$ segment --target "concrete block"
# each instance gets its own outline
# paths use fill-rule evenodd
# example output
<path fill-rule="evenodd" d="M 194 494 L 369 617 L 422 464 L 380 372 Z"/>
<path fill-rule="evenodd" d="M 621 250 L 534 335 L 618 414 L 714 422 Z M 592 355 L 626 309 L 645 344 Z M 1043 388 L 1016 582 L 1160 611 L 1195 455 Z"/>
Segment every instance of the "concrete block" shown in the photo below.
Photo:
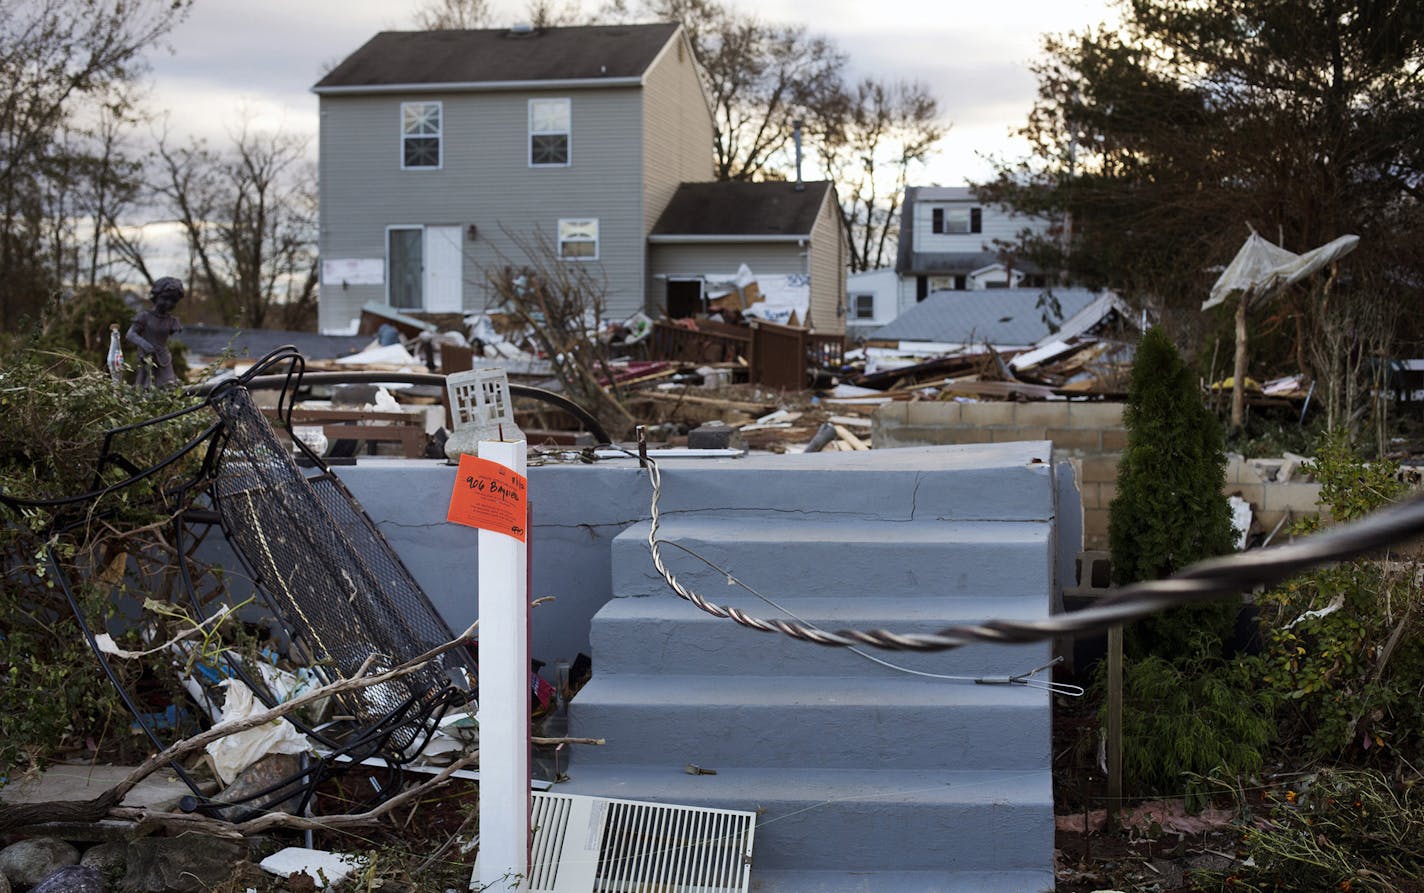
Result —
<path fill-rule="evenodd" d="M 1009 426 L 1015 423 L 1015 404 L 1006 402 L 987 403 L 974 403 L 958 404 L 961 408 L 961 419 L 966 425 L 989 426 Z"/>
<path fill-rule="evenodd" d="M 1082 505 L 1085 509 L 1090 508 L 1094 509 L 1106 507 L 1101 500 L 1101 488 L 1103 485 L 1095 482 L 1084 484 L 1080 486 L 1080 492 Z"/>
<path fill-rule="evenodd" d="M 907 401 L 900 401 L 882 405 L 876 409 L 872 415 L 872 419 L 877 422 L 908 422 L 909 407 L 914 404 Z"/>
<path fill-rule="evenodd" d="M 1098 594 L 1111 586 L 1111 557 L 1109 552 L 1102 550 L 1085 550 L 1078 555 L 1076 560 L 1078 589 L 1084 592 L 1094 592 Z"/>
<path fill-rule="evenodd" d="M 1085 482 L 1104 482 L 1108 481 L 1116 482 L 1120 457 L 1117 453 L 1083 457 L 1082 463 L 1082 475 L 1081 480 Z"/>
<path fill-rule="evenodd" d="M 987 428 L 973 427 L 958 427 L 951 430 L 953 439 L 949 442 L 961 444 L 974 444 L 994 442 L 992 430 Z"/>
<path fill-rule="evenodd" d="M 1105 549 L 1109 548 L 1109 541 L 1106 529 L 1101 532 L 1096 532 L 1089 534 L 1085 532 L 1084 543 L 1084 548 L 1101 549 Z"/>
<path fill-rule="evenodd" d="M 1298 514 L 1312 514 L 1320 511 L 1319 504 L 1321 485 L 1317 483 L 1285 483 L 1287 484 L 1266 485 L 1263 508 L 1274 511 L 1292 510 Z"/>
<path fill-rule="evenodd" d="M 1253 519 L 1264 533 L 1272 531 L 1285 515 L 1284 511 L 1272 511 L 1263 509 L 1254 512 Z M 1282 538 L 1284 534 L 1284 529 L 1281 534 L 1277 534 L 1277 539 L 1272 543 L 1285 542 Z"/>
<path fill-rule="evenodd" d="M 937 426 L 957 424 L 959 420 L 959 409 L 958 404 L 951 402 L 925 401 L 916 401 L 907 403 L 905 420 L 908 424 L 924 426 Z"/>
<path fill-rule="evenodd" d="M 1048 439 L 1045 429 L 1040 428 L 1007 427 L 990 429 L 993 438 L 993 442 L 1000 443 L 1028 441 L 1040 441 Z"/>
<path fill-rule="evenodd" d="M 1109 451 L 1121 451 L 1127 447 L 1127 433 L 1125 429 L 1111 428 L 1101 429 L 1101 449 Z"/>
<path fill-rule="evenodd" d="M 1027 425 L 1042 425 L 1046 427 L 1066 428 L 1071 426 L 1070 419 L 1069 405 L 1065 402 L 1036 402 L 1017 404 L 1015 418 L 1018 424 Z"/>
<path fill-rule="evenodd" d="M 1085 549 L 1091 537 L 1101 537 L 1101 542 L 1105 544 L 1109 526 L 1109 511 L 1105 508 L 1084 508 Z"/>
<path fill-rule="evenodd" d="M 1257 484 L 1228 483 L 1222 492 L 1227 495 L 1239 495 L 1253 506 L 1253 509 L 1263 507 L 1266 503 L 1266 493 L 1271 485 Z"/>
<path fill-rule="evenodd" d="M 1054 443 L 1055 448 L 1090 451 L 1098 451 L 1100 447 L 1100 432 L 1091 429 L 1055 428 L 1047 428 L 1046 437 Z"/>
<path fill-rule="evenodd" d="M 740 432 L 728 425 L 718 422 L 707 422 L 692 430 L 688 434 L 688 447 L 692 449 L 740 449 L 743 444 Z"/>
<path fill-rule="evenodd" d="M 1284 460 L 1268 461 L 1256 460 L 1244 461 L 1233 457 L 1228 467 L 1228 479 L 1244 483 L 1266 483 L 1274 481 L 1276 474 Z M 1231 476 L 1234 471 L 1235 477 Z"/>
<path fill-rule="evenodd" d="M 1072 427 L 1083 428 L 1122 428 L 1124 404 L 1118 403 L 1086 402 L 1069 403 Z"/>
<path fill-rule="evenodd" d="M 1108 507 L 1117 495 L 1117 484 L 1115 480 L 1108 482 L 1103 482 L 1099 484 L 1099 497 L 1104 508 Z"/>

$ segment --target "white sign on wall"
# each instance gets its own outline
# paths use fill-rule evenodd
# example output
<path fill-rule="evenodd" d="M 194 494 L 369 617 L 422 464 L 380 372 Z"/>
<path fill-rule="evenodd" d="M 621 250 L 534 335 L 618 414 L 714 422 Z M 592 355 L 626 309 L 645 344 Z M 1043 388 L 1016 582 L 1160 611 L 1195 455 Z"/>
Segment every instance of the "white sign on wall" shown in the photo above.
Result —
<path fill-rule="evenodd" d="M 384 285 L 384 260 L 380 258 L 372 259 L 342 259 L 322 260 L 322 284 L 335 286 L 350 285 Z"/>

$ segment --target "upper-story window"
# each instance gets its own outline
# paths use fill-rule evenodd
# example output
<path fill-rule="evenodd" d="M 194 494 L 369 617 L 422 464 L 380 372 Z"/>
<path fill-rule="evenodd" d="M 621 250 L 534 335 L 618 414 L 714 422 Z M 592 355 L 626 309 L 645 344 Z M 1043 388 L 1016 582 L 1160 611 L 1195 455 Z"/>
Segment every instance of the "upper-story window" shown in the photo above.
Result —
<path fill-rule="evenodd" d="M 932 232 L 938 234 L 982 233 L 982 209 L 978 207 L 967 208 L 963 207 L 932 208 Z"/>
<path fill-rule="evenodd" d="M 570 139 L 571 121 L 570 100 L 566 98 L 554 99 L 531 99 L 528 104 L 529 142 L 529 162 L 531 166 L 566 166 L 570 164 Z"/>
<path fill-rule="evenodd" d="M 599 256 L 599 221 L 595 219 L 559 219 L 558 224 L 558 251 L 560 259 L 569 260 L 597 260 Z"/>
<path fill-rule="evenodd" d="M 874 294 L 856 294 L 851 296 L 853 311 L 853 318 L 859 320 L 871 320 L 875 318 Z"/>
<path fill-rule="evenodd" d="M 403 169 L 437 169 L 441 167 L 442 150 L 443 111 L 441 102 L 408 102 L 401 105 L 402 160 L 401 165 Z"/>

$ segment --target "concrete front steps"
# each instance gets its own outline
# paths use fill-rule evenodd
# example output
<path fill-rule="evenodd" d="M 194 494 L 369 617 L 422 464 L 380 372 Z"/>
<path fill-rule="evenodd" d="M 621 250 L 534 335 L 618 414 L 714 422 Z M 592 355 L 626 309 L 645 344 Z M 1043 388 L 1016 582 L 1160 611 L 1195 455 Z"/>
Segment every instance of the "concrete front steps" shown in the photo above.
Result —
<path fill-rule="evenodd" d="M 578 750 L 565 792 L 759 811 L 751 888 L 782 893 L 861 891 L 978 891 L 1020 893 L 1053 889 L 1049 695 L 1024 686 L 926 678 L 880 665 L 855 654 L 748 629 L 704 613 L 672 594 L 650 566 L 647 521 L 624 530 L 613 542 L 614 598 L 595 616 L 591 633 L 595 677 L 570 706 L 570 735 L 606 737 L 607 746 Z M 925 631 L 991 618 L 1036 619 L 1047 617 L 1052 577 L 1054 507 L 1046 444 L 860 453 L 761 466 L 732 463 L 721 475 L 738 486 L 710 488 L 702 475 L 686 474 L 686 486 L 665 467 L 664 558 L 678 578 L 710 600 L 768 618 L 801 620 L 820 627 Z M 1049 648 L 977 645 L 934 655 L 864 649 L 879 659 L 920 673 L 1003 678 L 1047 663 Z M 777 609 L 670 544 L 691 548 L 777 603 Z M 700 510 L 688 490 L 701 489 L 708 509 Z M 688 774 L 689 764 L 717 774 Z"/>

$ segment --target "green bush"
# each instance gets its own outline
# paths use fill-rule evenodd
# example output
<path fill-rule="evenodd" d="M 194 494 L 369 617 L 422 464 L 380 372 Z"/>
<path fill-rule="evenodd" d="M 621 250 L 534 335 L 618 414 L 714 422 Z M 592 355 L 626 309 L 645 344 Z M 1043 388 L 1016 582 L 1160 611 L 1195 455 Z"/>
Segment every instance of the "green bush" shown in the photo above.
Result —
<path fill-rule="evenodd" d="M 1120 585 L 1165 577 L 1195 561 L 1233 551 L 1234 540 L 1229 503 L 1223 493 L 1226 463 L 1221 427 L 1203 403 L 1196 379 L 1166 335 L 1156 328 L 1147 331 L 1138 346 L 1123 420 L 1128 432 L 1117 481 L 1117 494 L 1110 507 L 1109 535 L 1114 583 Z M 1197 631 L 1204 629 L 1224 640 L 1231 633 L 1238 608 L 1234 602 L 1215 602 L 1204 605 L 1180 608 L 1147 619 L 1128 630 L 1127 645 L 1130 655 L 1158 654 L 1169 657 L 1187 652 Z"/>
<path fill-rule="evenodd" d="M 99 624 L 112 615 L 115 599 L 124 596 L 162 596 L 164 554 L 150 555 L 142 577 L 134 575 L 141 556 L 157 539 L 135 533 L 159 525 L 168 514 L 150 497 L 192 468 L 181 463 L 149 482 L 107 498 L 70 533 L 59 539 L 47 538 L 51 519 L 46 509 L 29 509 L 18 515 L 0 508 L 0 760 L 0 777 L 44 760 L 59 747 L 128 728 L 128 719 L 77 627 L 64 596 L 43 561 L 46 545 L 52 545 L 77 582 L 76 596 L 88 618 Z M 8 350 L 0 358 L 0 488 L 8 495 L 29 500 L 78 494 L 91 488 L 104 429 L 168 413 L 194 401 L 175 390 L 140 391 L 114 384 L 87 358 L 44 351 Z M 127 456 L 142 464 L 166 455 L 197 432 L 205 421 L 197 413 L 172 424 L 135 432 L 120 443 Z M 127 666 L 125 672 L 142 672 L 142 666 Z"/>
<path fill-rule="evenodd" d="M 1132 794 L 1176 795 L 1185 791 L 1189 808 L 1201 808 L 1218 788 L 1210 778 L 1246 778 L 1259 772 L 1274 730 L 1267 704 L 1255 692 L 1244 663 L 1219 657 L 1219 642 L 1207 635 L 1195 640 L 1193 653 L 1169 659 L 1154 654 L 1128 664 L 1124 680 L 1124 780 Z"/>
<path fill-rule="evenodd" d="M 1392 765 L 1399 757 L 1412 762 L 1424 755 L 1424 718 L 1417 702 L 1424 687 L 1424 641 L 1421 636 L 1420 568 L 1417 561 L 1395 554 L 1313 570 L 1259 596 L 1266 649 L 1258 659 L 1260 679 L 1275 701 L 1283 740 L 1292 741 L 1300 759 L 1346 760 L 1358 764 Z M 1328 439 L 1308 467 L 1321 485 L 1321 501 L 1337 521 L 1355 520 L 1401 497 L 1406 489 L 1391 462 L 1366 462 L 1357 457 L 1341 437 Z M 1314 516 L 1297 525 L 1297 533 L 1310 533 L 1321 525 Z"/>

